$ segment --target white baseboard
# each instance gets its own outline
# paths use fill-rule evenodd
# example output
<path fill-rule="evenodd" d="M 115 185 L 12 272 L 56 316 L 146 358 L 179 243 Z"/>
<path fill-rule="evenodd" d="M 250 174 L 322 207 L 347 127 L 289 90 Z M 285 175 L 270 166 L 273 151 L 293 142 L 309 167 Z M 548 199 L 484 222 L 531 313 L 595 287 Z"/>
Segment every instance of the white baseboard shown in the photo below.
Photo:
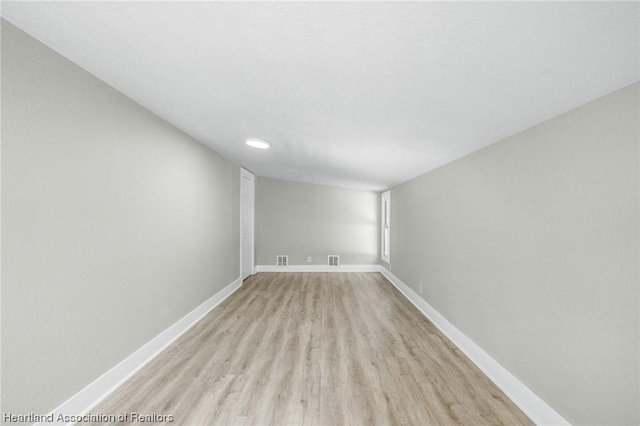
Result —
<path fill-rule="evenodd" d="M 257 265 L 255 268 L 256 272 L 380 272 L 380 265 L 341 265 L 337 266 L 321 265 L 291 265 L 287 266 L 265 265 Z"/>
<path fill-rule="evenodd" d="M 56 422 L 59 415 L 68 416 L 76 416 L 85 414 L 121 385 L 145 365 L 166 348 L 207 314 L 239 288 L 242 284 L 243 279 L 239 278 L 217 293 L 125 359 L 84 388 L 50 413 L 49 417 L 54 419 L 53 423 L 62 424 L 66 422 Z M 48 423 L 35 423 L 43 426 Z"/>
<path fill-rule="evenodd" d="M 388 270 L 381 266 L 380 271 L 387 279 L 451 341 L 498 387 L 534 422 L 538 425 L 570 425 L 570 423 L 537 395 L 475 343 L 453 325 L 432 307 L 421 297 Z"/>
<path fill-rule="evenodd" d="M 270 265 L 257 265 L 256 272 L 380 272 L 424 315 L 446 336 L 533 421 L 538 425 L 570 425 L 570 423 L 482 349 L 447 320 L 409 287 L 384 267 L 377 265 L 342 265 L 338 267 L 325 265 L 293 265 L 286 267 L 278 267 Z M 241 286 L 243 280 L 239 278 L 206 301 L 145 345 L 90 384 L 50 413 L 55 421 L 59 413 L 66 415 L 82 415 L 89 411 L 151 360 Z"/>

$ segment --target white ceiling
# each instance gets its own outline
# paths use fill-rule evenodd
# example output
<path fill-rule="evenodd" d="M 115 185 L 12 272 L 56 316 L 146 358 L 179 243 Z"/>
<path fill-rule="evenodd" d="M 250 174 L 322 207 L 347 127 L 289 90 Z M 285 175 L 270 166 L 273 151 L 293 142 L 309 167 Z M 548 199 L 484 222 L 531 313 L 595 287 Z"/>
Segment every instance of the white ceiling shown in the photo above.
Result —
<path fill-rule="evenodd" d="M 2 16 L 171 123 L 232 160 L 263 176 L 375 190 L 386 189 L 640 79 L 639 62 L 640 3 L 584 2 L 365 2 L 3 2 Z M 270 150 L 255 150 L 243 144 L 246 137 L 261 137 L 274 143 Z"/>

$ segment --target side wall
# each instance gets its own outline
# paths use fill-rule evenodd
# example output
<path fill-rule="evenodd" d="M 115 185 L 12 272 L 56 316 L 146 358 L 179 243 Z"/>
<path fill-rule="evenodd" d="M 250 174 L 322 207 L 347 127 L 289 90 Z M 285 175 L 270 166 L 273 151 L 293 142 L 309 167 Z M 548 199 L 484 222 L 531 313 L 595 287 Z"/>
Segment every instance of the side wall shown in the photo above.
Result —
<path fill-rule="evenodd" d="M 391 272 L 419 293 L 422 282 L 422 297 L 446 318 L 574 424 L 640 424 L 639 403 L 639 137 L 639 87 L 636 83 L 392 189 Z"/>
<path fill-rule="evenodd" d="M 290 265 L 327 265 L 327 255 L 340 255 L 340 262 L 344 265 L 379 265 L 379 214 L 380 207 L 379 194 L 375 192 L 344 189 L 330 186 L 300 183 L 262 177 L 258 177 L 256 193 L 256 265 L 275 265 L 277 255 L 288 255 Z M 312 256 L 312 263 L 307 262 L 307 256 Z"/>
<path fill-rule="evenodd" d="M 213 295 L 239 277 L 239 167 L 205 147 L 9 23 L 2 20 L 2 409 L 6 412 L 46 414 Z"/>

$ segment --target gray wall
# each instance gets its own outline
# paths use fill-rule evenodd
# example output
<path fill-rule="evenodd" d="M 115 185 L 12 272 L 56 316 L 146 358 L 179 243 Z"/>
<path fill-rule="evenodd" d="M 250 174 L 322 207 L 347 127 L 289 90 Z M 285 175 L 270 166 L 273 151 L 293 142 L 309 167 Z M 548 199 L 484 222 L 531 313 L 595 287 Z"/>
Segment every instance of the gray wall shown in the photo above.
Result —
<path fill-rule="evenodd" d="M 574 424 L 640 424 L 639 403 L 639 140 L 639 87 L 636 83 L 392 189 L 392 232 L 391 271 L 417 292 L 421 281 L 425 300 Z"/>
<path fill-rule="evenodd" d="M 239 276 L 239 168 L 178 130 L 10 24 L 2 20 L 2 409 L 9 412 L 46 414 Z"/>
<path fill-rule="evenodd" d="M 277 255 L 288 255 L 290 265 L 327 264 L 327 255 L 332 254 L 340 255 L 340 262 L 344 265 L 379 264 L 379 211 L 380 207 L 379 194 L 375 192 L 344 189 L 330 186 L 300 183 L 262 177 L 258 177 L 256 193 L 256 265 L 275 265 Z M 312 256 L 312 263 L 307 263 L 307 256 Z"/>

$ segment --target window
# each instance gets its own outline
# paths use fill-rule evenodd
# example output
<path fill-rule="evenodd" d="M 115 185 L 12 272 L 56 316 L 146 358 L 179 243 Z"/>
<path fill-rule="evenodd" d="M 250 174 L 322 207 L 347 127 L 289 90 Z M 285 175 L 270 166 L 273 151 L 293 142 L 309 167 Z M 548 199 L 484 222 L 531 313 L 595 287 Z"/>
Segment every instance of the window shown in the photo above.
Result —
<path fill-rule="evenodd" d="M 391 225 L 390 216 L 391 205 L 390 198 L 390 190 L 381 195 L 381 222 L 382 226 L 381 235 L 381 258 L 385 263 L 390 263 L 390 229 Z"/>

